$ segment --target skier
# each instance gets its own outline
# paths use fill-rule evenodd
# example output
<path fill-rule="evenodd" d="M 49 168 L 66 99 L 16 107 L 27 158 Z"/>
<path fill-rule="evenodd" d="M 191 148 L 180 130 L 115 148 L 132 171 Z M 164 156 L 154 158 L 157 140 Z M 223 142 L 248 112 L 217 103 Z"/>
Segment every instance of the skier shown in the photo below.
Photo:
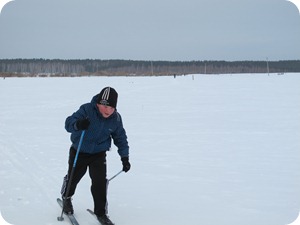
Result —
<path fill-rule="evenodd" d="M 121 116 L 116 110 L 118 94 L 114 88 L 110 87 L 104 87 L 101 92 L 93 97 L 90 103 L 82 104 L 79 109 L 70 116 L 66 118 L 65 125 L 65 129 L 71 133 L 71 140 L 72 144 L 69 153 L 69 167 L 67 175 L 65 176 L 61 192 L 64 204 L 63 211 L 67 214 L 74 214 L 71 198 L 75 192 L 76 186 L 89 168 L 89 174 L 92 182 L 91 187 L 91 191 L 94 202 L 94 212 L 101 224 L 106 225 L 113 225 L 107 214 L 107 193 L 106 162 L 106 152 L 111 148 L 111 140 L 118 148 L 118 152 L 121 158 L 123 167 L 123 171 L 128 172 L 131 166 L 129 162 L 129 149 L 126 132 L 123 126 Z M 80 137 L 83 130 L 85 130 L 85 133 L 76 164 L 76 167 L 70 185 L 69 193 L 66 193 L 68 183 L 79 142 Z"/>

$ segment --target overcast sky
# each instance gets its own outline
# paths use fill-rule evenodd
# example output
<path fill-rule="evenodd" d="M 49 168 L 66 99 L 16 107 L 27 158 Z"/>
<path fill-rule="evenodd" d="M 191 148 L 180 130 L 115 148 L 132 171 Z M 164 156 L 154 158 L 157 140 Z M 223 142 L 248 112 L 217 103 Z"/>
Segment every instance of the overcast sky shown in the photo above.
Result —
<path fill-rule="evenodd" d="M 0 15 L 0 59 L 15 58 L 103 59 L 161 60 L 229 60 L 280 60 L 295 59 L 300 60 L 300 15 L 296 6 L 285 0 L 150 0 L 16 0 L 5 5 Z"/>

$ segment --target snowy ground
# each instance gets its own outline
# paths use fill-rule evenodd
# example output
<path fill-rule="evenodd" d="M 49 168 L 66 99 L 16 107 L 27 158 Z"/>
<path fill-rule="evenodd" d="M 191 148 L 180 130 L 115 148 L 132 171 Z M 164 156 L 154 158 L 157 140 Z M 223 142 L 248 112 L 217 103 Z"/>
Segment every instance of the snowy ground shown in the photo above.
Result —
<path fill-rule="evenodd" d="M 109 184 L 109 216 L 118 225 L 260 225 L 283 225 L 292 223 L 298 215 L 300 206 L 300 74 L 270 75 L 264 74 L 240 75 L 196 75 L 192 76 L 136 78 L 129 77 L 37 78 L 10 78 L 0 80 L 0 179 L 0 210 L 3 217 L 10 223 L 16 225 L 57 225 L 69 224 L 67 218 L 62 222 L 56 221 L 61 211 L 56 202 L 67 167 L 68 148 L 70 144 L 69 135 L 64 129 L 65 118 L 78 109 L 81 104 L 87 102 L 106 85 L 114 86 L 119 93 L 118 109 L 122 116 L 130 142 L 132 170 L 119 176 Z M 97 225 L 97 221 L 85 211 L 93 205 L 89 188 L 90 182 L 87 174 L 79 185 L 73 201 L 76 215 L 80 223 L 86 225 Z M 121 170 L 121 163 L 114 147 L 108 156 L 109 177 Z"/>

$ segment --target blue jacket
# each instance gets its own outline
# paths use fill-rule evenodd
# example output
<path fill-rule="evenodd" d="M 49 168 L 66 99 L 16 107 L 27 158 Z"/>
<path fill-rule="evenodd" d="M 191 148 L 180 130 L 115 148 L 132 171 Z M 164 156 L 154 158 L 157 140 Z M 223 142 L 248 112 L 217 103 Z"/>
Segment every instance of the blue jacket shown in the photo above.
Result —
<path fill-rule="evenodd" d="M 90 124 L 88 128 L 85 133 L 81 147 L 80 152 L 92 154 L 107 151 L 111 148 L 111 144 L 112 138 L 114 143 L 118 148 L 118 152 L 121 157 L 128 157 L 129 153 L 129 148 L 126 133 L 123 127 L 121 115 L 116 111 L 108 118 L 104 118 L 97 108 L 96 101 L 98 94 L 92 98 L 91 102 L 81 105 L 79 109 L 70 116 L 66 118 L 65 125 L 65 129 L 72 134 L 71 135 L 72 146 L 76 149 L 78 148 L 80 137 L 82 132 L 81 130 L 77 130 L 75 125 L 77 120 L 87 118 L 90 120 Z"/>

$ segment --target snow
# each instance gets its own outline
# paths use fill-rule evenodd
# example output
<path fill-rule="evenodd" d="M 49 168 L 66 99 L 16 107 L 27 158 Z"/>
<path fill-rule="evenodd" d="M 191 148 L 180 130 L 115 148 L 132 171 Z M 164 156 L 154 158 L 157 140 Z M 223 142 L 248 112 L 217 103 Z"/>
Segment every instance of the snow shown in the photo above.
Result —
<path fill-rule="evenodd" d="M 92 77 L 70 78 L 8 78 L 0 80 L 0 157 L 0 210 L 4 219 L 12 225 L 57 225 L 69 224 L 67 218 L 62 222 L 56 220 L 62 211 L 56 202 L 67 167 L 68 151 L 70 145 L 69 134 L 64 129 L 65 118 L 77 110 L 80 105 L 91 100 L 92 96 L 108 85 L 115 87 L 119 94 L 118 110 L 122 115 L 130 146 L 130 160 L 133 168 L 127 173 L 122 173 L 109 183 L 109 216 L 118 225 L 180 225 L 184 224 L 227 225 L 283 225 L 292 223 L 297 218 L 300 208 L 300 87 L 300 73 L 280 74 L 195 75 L 171 77 Z M 99 224 L 85 209 L 94 207 L 90 192 L 90 180 L 87 173 L 78 186 L 73 202 L 76 216 L 80 224 L 93 225 Z M 108 178 L 121 171 L 121 162 L 114 146 L 108 154 Z"/>

